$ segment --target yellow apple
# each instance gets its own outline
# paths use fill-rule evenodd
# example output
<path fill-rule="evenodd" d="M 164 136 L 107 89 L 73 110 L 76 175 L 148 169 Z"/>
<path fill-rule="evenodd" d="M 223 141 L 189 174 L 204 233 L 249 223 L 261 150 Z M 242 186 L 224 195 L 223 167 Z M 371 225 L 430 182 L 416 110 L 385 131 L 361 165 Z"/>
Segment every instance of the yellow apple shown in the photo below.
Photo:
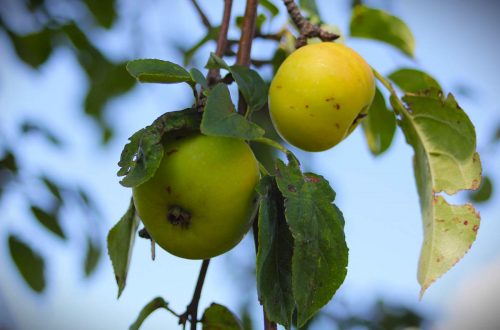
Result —
<path fill-rule="evenodd" d="M 164 145 L 164 156 L 154 176 L 146 182 L 133 189 L 134 204 L 147 231 L 159 246 L 174 255 L 190 259 L 207 259 L 221 254 L 233 248 L 243 237 L 250 227 L 256 210 L 256 195 L 255 188 L 259 179 L 259 171 L 258 164 L 248 144 L 241 140 L 222 137 L 215 137 L 196 134 L 170 140 Z"/>
<path fill-rule="evenodd" d="M 375 82 L 371 68 L 362 57 L 349 47 L 341 44 L 329 42 L 311 44 L 298 49 L 283 62 L 272 81 L 269 93 L 269 108 L 272 121 L 276 129 L 283 139 L 295 146 L 306 151 L 322 151 L 331 148 L 348 136 L 366 114 L 373 99 L 375 91 Z"/>

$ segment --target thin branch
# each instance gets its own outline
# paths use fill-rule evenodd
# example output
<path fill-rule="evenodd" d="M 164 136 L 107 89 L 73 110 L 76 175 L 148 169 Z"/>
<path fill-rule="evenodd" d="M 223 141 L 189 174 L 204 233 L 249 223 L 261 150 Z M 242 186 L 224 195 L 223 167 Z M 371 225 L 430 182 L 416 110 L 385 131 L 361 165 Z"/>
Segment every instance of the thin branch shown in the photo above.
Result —
<path fill-rule="evenodd" d="M 335 40 L 340 37 L 339 35 L 325 31 L 318 26 L 311 23 L 302 15 L 299 8 L 294 0 L 283 0 L 288 12 L 290 17 L 298 29 L 300 34 L 296 42 L 296 48 L 299 48 L 307 44 L 307 39 L 310 38 L 317 37 L 324 41 L 331 41 Z"/>
<path fill-rule="evenodd" d="M 237 57 L 237 64 L 245 66 L 249 66 L 250 62 L 250 57 L 253 38 L 255 34 L 255 30 L 257 11 L 258 0 L 247 0 L 242 29 L 241 37 L 238 50 Z"/>
<path fill-rule="evenodd" d="M 196 0 L 191 0 L 191 1 L 197 12 L 203 24 L 206 28 L 211 29 L 212 27 L 210 22 L 208 18 L 203 11 L 199 5 Z"/>
<path fill-rule="evenodd" d="M 220 57 L 222 57 L 226 51 L 228 43 L 227 36 L 230 23 L 232 4 L 232 0 L 224 0 L 224 9 L 222 21 L 217 41 L 217 44 L 215 54 Z M 220 69 L 210 69 L 208 73 L 207 78 L 209 85 L 213 85 L 220 77 Z"/>
<path fill-rule="evenodd" d="M 185 312 L 179 316 L 179 324 L 185 325 L 188 320 L 190 321 L 191 325 L 191 330 L 196 330 L 198 321 L 197 316 L 198 312 L 198 308 L 199 302 L 207 271 L 210 261 L 210 259 L 203 260 L 203 262 L 199 274 L 197 282 L 193 296 L 191 301 L 187 307 Z"/>

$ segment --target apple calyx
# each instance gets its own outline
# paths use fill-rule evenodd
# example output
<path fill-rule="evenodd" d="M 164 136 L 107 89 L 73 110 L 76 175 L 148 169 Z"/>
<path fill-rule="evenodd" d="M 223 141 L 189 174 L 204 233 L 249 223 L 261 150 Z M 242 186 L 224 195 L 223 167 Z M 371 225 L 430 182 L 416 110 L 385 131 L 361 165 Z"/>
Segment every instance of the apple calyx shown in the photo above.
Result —
<path fill-rule="evenodd" d="M 172 225 L 177 226 L 181 226 L 182 228 L 186 228 L 189 226 L 191 218 L 191 214 L 178 205 L 175 205 L 170 207 L 167 213 L 167 219 Z"/>

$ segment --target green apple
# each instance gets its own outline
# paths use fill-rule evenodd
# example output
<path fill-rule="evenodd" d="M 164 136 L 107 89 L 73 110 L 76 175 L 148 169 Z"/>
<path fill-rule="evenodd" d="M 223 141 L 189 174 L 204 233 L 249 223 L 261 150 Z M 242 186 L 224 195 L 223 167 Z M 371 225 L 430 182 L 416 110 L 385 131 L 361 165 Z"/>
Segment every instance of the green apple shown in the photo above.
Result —
<path fill-rule="evenodd" d="M 221 254 L 233 248 L 243 237 L 250 227 L 256 210 L 256 195 L 255 188 L 260 178 L 258 163 L 247 143 L 242 140 L 230 138 L 206 136 L 199 133 L 183 137 L 173 138 L 164 145 L 164 156 L 154 176 L 146 182 L 133 189 L 133 199 L 140 218 L 148 232 L 158 245 L 172 254 L 183 258 L 194 259 L 207 259 Z"/>
<path fill-rule="evenodd" d="M 366 114 L 373 99 L 375 91 L 375 85 L 374 76 L 371 68 L 362 57 L 349 47 L 341 44 L 330 42 L 323 42 L 316 44 L 311 44 L 298 49 L 283 62 L 272 81 L 269 93 L 269 108 L 272 121 L 276 129 L 283 139 L 295 146 L 306 151 L 322 151 L 331 148 L 348 136 Z"/>

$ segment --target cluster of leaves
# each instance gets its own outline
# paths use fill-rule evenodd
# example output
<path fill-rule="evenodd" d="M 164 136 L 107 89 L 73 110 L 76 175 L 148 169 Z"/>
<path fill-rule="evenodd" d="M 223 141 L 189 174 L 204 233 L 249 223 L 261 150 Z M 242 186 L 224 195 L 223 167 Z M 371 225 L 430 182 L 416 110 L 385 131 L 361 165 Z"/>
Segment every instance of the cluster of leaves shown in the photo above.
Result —
<path fill-rule="evenodd" d="M 107 143 L 113 134 L 113 127 L 105 120 L 104 113 L 105 107 L 109 100 L 130 90 L 134 86 L 134 81 L 130 79 L 124 69 L 126 63 L 114 63 L 98 48 L 93 40 L 88 37 L 93 31 L 95 25 L 104 29 L 111 29 L 117 18 L 116 5 L 116 0 L 82 0 L 74 1 L 69 5 L 75 10 L 68 10 L 62 14 L 57 8 L 67 7 L 68 3 L 64 0 L 49 1 L 43 0 L 17 1 L 11 10 L 16 12 L 12 17 L 16 17 L 16 22 L 9 21 L 8 10 L 0 12 L 0 29 L 10 40 L 19 59 L 33 69 L 38 69 L 49 60 L 52 54 L 59 48 L 65 48 L 70 50 L 87 76 L 89 83 L 84 102 L 84 112 L 98 123 L 102 133 L 102 141 Z M 21 22 L 26 26 L 32 26 L 34 30 L 28 32 L 24 31 L 18 31 L 16 24 Z M 77 16 L 70 14 L 76 11 L 80 12 Z"/>
<path fill-rule="evenodd" d="M 10 195 L 21 194 L 29 204 L 29 210 L 35 223 L 29 223 L 30 227 L 26 230 L 38 230 L 34 227 L 43 228 L 51 239 L 61 241 L 72 239 L 62 224 L 67 209 L 76 210 L 87 218 L 84 226 L 88 229 L 82 233 L 86 239 L 86 251 L 82 264 L 82 272 L 89 277 L 95 270 L 101 255 L 102 246 L 100 242 L 99 227 L 95 221 L 100 216 L 96 204 L 85 190 L 79 187 L 59 182 L 47 175 L 28 173 L 19 159 L 17 152 L 4 144 L 0 144 L 0 203 Z M 45 256 L 50 252 L 45 249 L 41 251 L 32 244 L 35 237 L 30 237 L 24 233 L 17 234 L 14 230 L 7 228 L 8 251 L 21 276 L 29 287 L 38 294 L 45 290 L 47 281 L 45 272 L 46 264 Z M 34 134 L 39 134 L 55 147 L 62 148 L 62 141 L 48 129 L 31 122 L 25 122 L 21 127 L 22 138 Z M 41 199 L 40 195 L 46 197 Z"/>
<path fill-rule="evenodd" d="M 260 199 L 258 219 L 258 250 L 256 264 L 256 275 L 259 298 L 270 320 L 282 324 L 288 329 L 295 323 L 301 328 L 331 299 L 344 280 L 346 273 L 348 253 L 344 235 L 344 218 L 334 203 L 335 193 L 324 178 L 312 173 L 302 173 L 299 162 L 293 154 L 276 142 L 264 137 L 264 129 L 251 120 L 253 112 L 266 107 L 266 84 L 256 71 L 236 65 L 230 66 L 220 58 L 212 54 L 205 68 L 226 70 L 235 82 L 248 107 L 245 117 L 236 112 L 227 85 L 220 83 L 209 87 L 199 70 L 193 69 L 189 71 L 173 63 L 159 60 L 137 60 L 129 63 L 128 70 L 138 81 L 160 83 L 187 83 L 193 90 L 195 100 L 193 108 L 163 115 L 146 128 L 134 134 L 122 153 L 119 176 L 124 176 L 122 184 L 127 187 L 134 187 L 148 180 L 158 168 L 162 156 L 159 144 L 163 138 L 180 130 L 200 130 L 203 134 L 236 138 L 252 142 L 263 143 L 285 152 L 288 164 L 278 159 L 273 161 L 273 171 L 265 171 L 258 188 Z M 449 205 L 442 193 L 450 195 L 463 190 L 477 190 L 481 181 L 481 164 L 476 149 L 476 139 L 473 125 L 450 93 L 446 98 L 438 82 L 428 74 L 415 68 L 401 68 L 385 77 L 374 71 L 385 92 L 377 88 L 375 99 L 363 124 L 363 128 L 369 149 L 375 155 L 381 155 L 390 148 L 397 126 L 401 129 L 408 143 L 416 151 L 413 162 L 425 230 L 418 273 L 422 294 L 434 281 L 446 272 L 464 256 L 474 241 L 479 227 L 479 216 L 472 205 Z M 350 36 L 371 39 L 394 46 L 407 56 L 413 59 L 415 46 L 413 35 L 407 25 L 400 19 L 382 10 L 359 5 L 353 8 L 350 27 Z M 139 223 L 132 202 L 129 211 L 111 231 L 108 237 L 108 248 L 118 282 L 120 295 L 124 287 L 135 234 Z M 287 37 L 291 33 L 283 33 L 276 40 L 282 43 L 271 60 L 260 62 L 275 66 L 286 57 Z M 303 9 L 320 24 L 321 18 L 314 1 L 302 1 Z M 139 325 L 154 309 L 162 307 L 168 309 L 168 304 L 162 300 L 145 307 L 138 320 Z M 271 1 L 262 1 L 262 5 L 272 18 L 277 14 Z M 200 45 L 186 52 L 188 59 Z M 262 35 L 258 19 L 256 36 Z M 201 103 L 204 111 L 199 111 Z"/>

